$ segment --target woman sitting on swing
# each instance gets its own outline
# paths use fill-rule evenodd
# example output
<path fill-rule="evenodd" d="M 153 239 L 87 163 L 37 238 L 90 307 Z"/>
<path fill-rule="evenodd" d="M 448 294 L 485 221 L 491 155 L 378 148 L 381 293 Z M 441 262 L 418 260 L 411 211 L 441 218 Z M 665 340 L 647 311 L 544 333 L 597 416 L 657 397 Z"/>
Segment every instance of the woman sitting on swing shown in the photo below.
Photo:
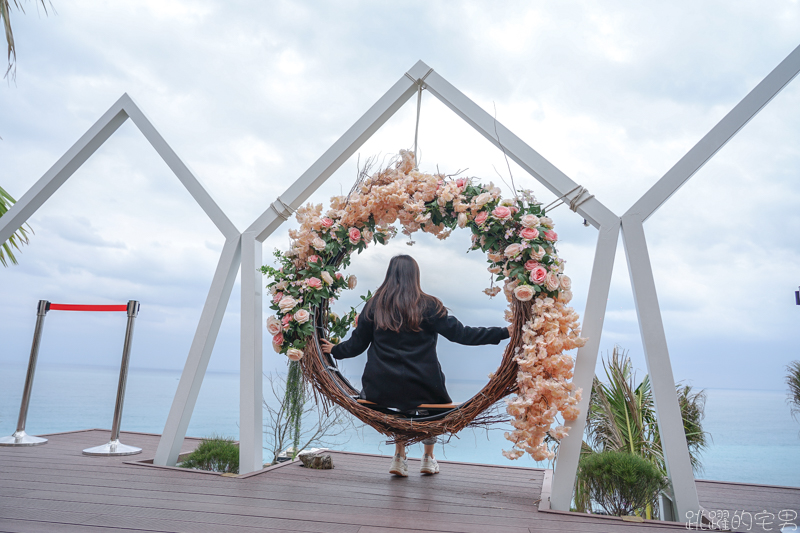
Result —
<path fill-rule="evenodd" d="M 510 327 L 470 327 L 462 325 L 455 317 L 450 316 L 440 300 L 423 292 L 420 285 L 420 272 L 417 262 L 409 255 L 397 255 L 390 261 L 385 280 L 365 306 L 349 339 L 337 345 L 321 338 L 322 351 L 338 359 L 354 358 L 369 348 L 367 361 L 362 378 L 362 397 L 379 405 L 397 408 L 402 411 L 410 410 L 421 404 L 446 404 L 452 402 L 445 386 L 445 378 L 437 357 L 436 346 L 439 333 L 450 341 L 465 345 L 497 344 L 510 337 Z M 426 474 L 436 474 L 440 470 L 433 453 L 436 436 L 423 440 L 424 448 L 420 472 Z M 396 443 L 396 451 L 389 473 L 407 478 L 408 472 L 405 443 Z"/>

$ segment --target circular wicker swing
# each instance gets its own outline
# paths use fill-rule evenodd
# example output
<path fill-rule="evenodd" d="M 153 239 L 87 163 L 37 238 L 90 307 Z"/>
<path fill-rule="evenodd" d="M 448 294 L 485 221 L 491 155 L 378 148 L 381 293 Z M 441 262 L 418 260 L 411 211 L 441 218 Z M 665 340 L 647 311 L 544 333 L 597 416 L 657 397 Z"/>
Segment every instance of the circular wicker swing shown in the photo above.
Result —
<path fill-rule="evenodd" d="M 326 334 L 319 325 L 327 309 L 321 307 L 314 309 L 315 334 L 305 350 L 305 356 L 300 360 L 304 376 L 312 386 L 316 396 L 339 406 L 379 432 L 391 438 L 392 442 L 414 443 L 430 437 L 445 434 L 453 434 L 469 426 L 474 427 L 487 426 L 507 419 L 490 408 L 505 397 L 516 392 L 518 367 L 513 358 L 522 341 L 522 326 L 530 317 L 532 307 L 529 302 L 513 301 L 513 326 L 510 341 L 504 352 L 501 364 L 491 376 L 489 382 L 476 394 L 464 403 L 445 409 L 419 409 L 415 415 L 392 411 L 385 406 L 370 406 L 357 400 L 359 393 L 339 370 L 336 360 L 322 352 L 318 339 Z"/>

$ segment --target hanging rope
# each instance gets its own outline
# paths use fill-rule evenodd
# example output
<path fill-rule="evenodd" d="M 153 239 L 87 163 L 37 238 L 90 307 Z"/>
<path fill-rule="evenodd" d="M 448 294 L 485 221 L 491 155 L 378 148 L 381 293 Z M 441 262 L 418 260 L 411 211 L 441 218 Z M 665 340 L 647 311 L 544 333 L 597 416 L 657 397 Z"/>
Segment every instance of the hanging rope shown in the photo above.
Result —
<path fill-rule="evenodd" d="M 404 75 L 413 81 L 418 86 L 417 97 L 416 122 L 415 127 L 414 142 L 415 170 L 418 169 L 419 156 L 418 155 L 418 135 L 420 118 L 421 106 L 422 92 L 424 88 L 424 81 L 431 72 L 434 70 L 430 68 L 423 77 L 418 80 L 414 79 L 408 72 Z"/>
<path fill-rule="evenodd" d="M 578 185 L 566 193 L 549 204 L 543 209 L 546 211 L 554 209 L 567 202 L 563 200 L 573 193 L 577 191 L 577 193 L 573 198 L 569 199 L 569 208 L 576 213 L 578 207 L 595 196 L 593 195 L 583 196 L 589 193 L 588 189 L 587 189 L 582 186 Z"/>
<path fill-rule="evenodd" d="M 276 200 L 282 207 L 284 209 L 282 210 L 277 207 L 276 206 L 274 201 L 270 206 L 276 213 L 280 217 L 285 221 L 287 221 L 295 210 L 290 206 L 285 203 L 279 196 Z"/>

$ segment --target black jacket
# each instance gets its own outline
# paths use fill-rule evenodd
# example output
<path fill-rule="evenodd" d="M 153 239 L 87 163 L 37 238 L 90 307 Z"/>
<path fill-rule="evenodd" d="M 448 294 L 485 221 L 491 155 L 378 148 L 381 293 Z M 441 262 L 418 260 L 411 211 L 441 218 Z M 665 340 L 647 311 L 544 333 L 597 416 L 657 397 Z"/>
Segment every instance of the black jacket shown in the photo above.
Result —
<path fill-rule="evenodd" d="M 436 354 L 436 346 L 439 333 L 452 342 L 464 345 L 498 344 L 510 336 L 506 327 L 470 327 L 462 325 L 455 317 L 447 315 L 436 316 L 432 309 L 427 311 L 419 332 L 402 331 L 398 332 L 376 329 L 373 321 L 368 318 L 368 303 L 349 339 L 333 347 L 332 356 L 337 359 L 354 358 L 369 347 L 367 360 L 362 379 L 362 397 L 383 406 L 407 410 L 424 403 L 452 403 L 445 386 L 445 378 Z"/>

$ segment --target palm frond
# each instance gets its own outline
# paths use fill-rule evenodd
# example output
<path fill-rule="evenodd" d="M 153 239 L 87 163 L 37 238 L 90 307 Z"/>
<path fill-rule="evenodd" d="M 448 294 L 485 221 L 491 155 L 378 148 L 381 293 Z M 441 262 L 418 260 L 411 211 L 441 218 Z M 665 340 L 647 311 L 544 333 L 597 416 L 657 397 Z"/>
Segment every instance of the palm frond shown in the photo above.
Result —
<path fill-rule="evenodd" d="M 11 248 L 20 250 L 20 244 L 26 244 L 29 242 L 28 235 L 28 231 L 33 232 L 28 225 L 27 231 L 24 227 L 19 228 L 8 240 L 0 245 L 0 262 L 4 267 L 8 266 L 6 258 L 13 264 L 18 264 L 17 260 Z M 15 199 L 0 186 L 0 217 L 2 217 L 15 202 Z M 1 3 L 7 0 L 0 0 Z"/>
<path fill-rule="evenodd" d="M 15 8 L 24 13 L 24 8 L 20 0 L 0 0 L 0 20 L 2 20 L 7 44 L 7 55 L 8 63 L 7 70 L 4 77 L 11 73 L 13 78 L 15 74 L 14 66 L 16 61 L 16 50 L 14 38 L 10 20 L 10 14 L 12 3 Z M 49 3 L 52 9 L 52 4 L 44 0 L 39 0 L 46 14 L 48 13 L 48 9 L 47 4 Z"/>

